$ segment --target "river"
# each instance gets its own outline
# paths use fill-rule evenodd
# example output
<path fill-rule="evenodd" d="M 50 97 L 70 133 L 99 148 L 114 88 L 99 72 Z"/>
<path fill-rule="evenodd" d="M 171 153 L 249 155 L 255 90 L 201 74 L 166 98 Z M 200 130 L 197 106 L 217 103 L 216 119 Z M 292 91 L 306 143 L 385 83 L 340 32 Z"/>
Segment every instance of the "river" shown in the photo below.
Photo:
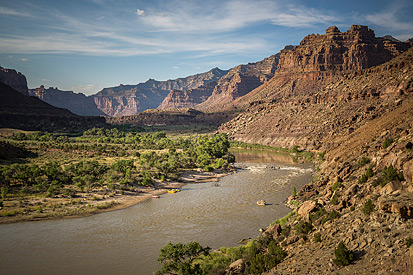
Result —
<path fill-rule="evenodd" d="M 239 169 L 238 172 L 220 179 L 217 186 L 213 183 L 188 184 L 182 187 L 182 192 L 162 195 L 160 199 L 151 199 L 127 209 L 103 213 L 87 217 L 0 225 L 0 274 L 152 274 L 159 266 L 156 260 L 160 249 L 168 243 L 198 241 L 203 246 L 208 246 L 214 249 L 223 246 L 237 246 L 241 239 L 259 236 L 258 229 L 266 226 L 274 220 L 287 214 L 290 210 L 283 205 L 283 201 L 290 195 L 294 186 L 298 189 L 311 180 L 312 166 L 308 164 L 295 164 L 289 155 L 261 151 L 243 150 L 234 150 Z M 262 199 L 268 202 L 267 206 L 257 206 L 255 202 Z"/>

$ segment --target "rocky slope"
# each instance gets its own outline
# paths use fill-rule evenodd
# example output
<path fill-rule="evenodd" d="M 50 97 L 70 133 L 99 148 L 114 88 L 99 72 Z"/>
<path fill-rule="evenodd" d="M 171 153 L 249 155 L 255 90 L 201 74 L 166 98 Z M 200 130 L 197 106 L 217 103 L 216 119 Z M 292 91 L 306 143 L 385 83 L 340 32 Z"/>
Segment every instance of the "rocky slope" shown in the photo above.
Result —
<path fill-rule="evenodd" d="M 95 127 L 106 127 L 105 119 L 102 117 L 84 117 L 78 116 L 65 109 L 57 108 L 46 103 L 35 97 L 25 95 L 0 82 L 0 128 L 12 128 L 26 130 L 55 131 L 70 132 L 78 132 Z"/>
<path fill-rule="evenodd" d="M 218 111 L 222 109 L 223 104 L 230 104 L 235 99 L 243 96 L 272 78 L 277 67 L 280 53 L 278 53 L 258 62 L 244 65 L 240 65 L 231 69 L 228 73 L 219 80 L 210 97 L 205 101 L 195 107 L 197 109 L 204 111 Z M 290 46 L 285 47 L 290 49 Z"/>
<path fill-rule="evenodd" d="M 26 95 L 28 94 L 27 81 L 25 76 L 19 72 L 14 71 L 16 70 L 10 69 L 6 69 L 0 66 L 0 83 L 3 83 L 9 86 L 15 90 Z"/>
<path fill-rule="evenodd" d="M 268 229 L 267 233 L 278 239 L 288 253 L 288 257 L 268 274 L 413 274 L 413 245 L 408 244 L 413 242 L 413 110 L 413 99 L 411 95 L 389 108 L 389 110 L 353 132 L 346 137 L 336 138 L 332 147 L 326 151 L 325 157 L 319 164 L 320 170 L 314 182 L 303 187 L 296 197 L 289 197 L 289 205 L 297 205 L 297 201 L 302 205 L 295 210 L 296 214 L 275 233 L 273 229 Z M 341 241 L 354 254 L 354 260 L 347 266 L 341 267 L 333 263 L 335 257 L 335 250 Z M 299 220 L 306 220 L 312 226 L 308 234 L 297 234 L 296 229 Z M 284 238 L 281 233 L 291 227 L 290 233 Z"/>
<path fill-rule="evenodd" d="M 113 116 L 117 117 L 125 115 L 133 115 L 148 109 L 155 109 L 160 105 L 170 92 L 172 90 L 185 90 L 196 89 L 209 83 L 217 81 L 228 72 L 215 68 L 214 68 L 208 72 L 174 80 L 158 81 L 151 79 L 144 83 L 136 85 L 122 85 L 110 88 L 106 88 L 93 96 L 97 108 L 109 116 Z"/>
<path fill-rule="evenodd" d="M 267 274 L 413 274 L 413 66 L 413 48 L 405 50 L 409 45 L 395 41 L 367 36 L 368 28 L 354 27 L 341 37 L 362 29 L 354 48 L 368 49 L 352 53 L 341 50 L 329 57 L 319 55 L 321 46 L 314 41 L 317 37 L 321 44 L 333 30 L 337 34 L 336 28 L 329 28 L 326 35 L 306 38 L 299 46 L 281 56 L 278 71 L 270 81 L 238 101 L 239 106 L 246 106 L 246 111 L 225 125 L 221 129 L 236 139 L 248 142 L 287 147 L 298 145 L 304 150 L 310 150 L 315 153 L 315 161 L 318 171 L 313 181 L 302 188 L 297 195 L 289 198 L 286 204 L 295 210 L 285 224 L 269 226 L 263 233 L 263 238 L 273 238 L 288 253 L 287 257 Z M 336 249 L 341 241 L 354 256 L 349 265 L 341 266 L 334 262 Z M 241 274 L 242 264 L 240 260 L 227 270 L 226 274 Z M 337 56 L 346 56 L 347 60 Z"/>
<path fill-rule="evenodd" d="M 309 149 L 319 149 L 325 145 L 323 138 L 333 135 L 347 134 L 383 112 L 399 93 L 408 93 L 411 88 L 411 50 L 397 61 L 388 64 L 369 68 L 379 61 L 389 60 L 411 46 L 407 43 L 397 42 L 374 37 L 374 33 L 366 27 L 354 26 L 348 32 L 338 33 L 336 28 L 330 27 L 325 35 L 307 36 L 299 45 L 290 50 L 284 50 L 281 55 L 277 70 L 273 78 L 253 91 L 233 102 L 232 104 L 246 110 L 236 118 L 221 127 L 221 131 L 225 132 L 237 140 L 274 146 L 289 147 L 296 145 Z"/>
<path fill-rule="evenodd" d="M 37 97 L 43 101 L 49 103 L 49 104 L 59 108 L 65 108 L 78 115 L 85 116 L 95 116 L 104 115 L 104 113 L 98 109 L 91 97 L 88 97 L 81 93 L 75 93 L 72 91 L 63 91 L 56 88 L 50 87 L 47 90 L 43 85 L 38 88 L 34 89 L 29 89 L 29 95 Z"/>

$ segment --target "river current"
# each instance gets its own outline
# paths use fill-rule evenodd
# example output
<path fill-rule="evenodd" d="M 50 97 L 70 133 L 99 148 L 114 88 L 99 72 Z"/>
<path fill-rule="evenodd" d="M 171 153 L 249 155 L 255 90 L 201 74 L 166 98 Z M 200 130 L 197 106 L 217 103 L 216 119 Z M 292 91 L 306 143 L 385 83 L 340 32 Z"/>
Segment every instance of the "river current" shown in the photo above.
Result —
<path fill-rule="evenodd" d="M 259 236 L 259 228 L 265 227 L 274 220 L 283 216 L 292 210 L 285 207 L 283 202 L 291 193 L 294 185 L 298 190 L 312 179 L 312 166 L 308 164 L 295 164 L 288 155 L 261 151 L 243 150 L 234 150 L 239 170 L 235 173 L 220 179 L 218 184 L 209 182 L 205 183 L 189 184 L 182 187 L 182 192 L 161 195 L 161 199 L 150 199 L 142 203 L 126 209 L 98 214 L 89 217 L 0 225 L 0 274 L 151 274 L 160 267 L 156 260 L 162 247 L 169 243 L 197 241 L 203 246 L 208 246 L 214 249 L 224 246 L 238 246 L 241 239 Z M 267 202 L 267 206 L 257 206 L 256 202 L 263 199 Z"/>

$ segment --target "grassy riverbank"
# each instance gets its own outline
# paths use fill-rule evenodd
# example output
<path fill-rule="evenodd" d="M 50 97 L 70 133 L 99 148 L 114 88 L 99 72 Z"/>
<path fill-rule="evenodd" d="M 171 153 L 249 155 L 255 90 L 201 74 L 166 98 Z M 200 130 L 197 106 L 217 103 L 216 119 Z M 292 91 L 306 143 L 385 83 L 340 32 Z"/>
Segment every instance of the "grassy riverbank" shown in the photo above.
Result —
<path fill-rule="evenodd" d="M 168 189 L 178 188 L 186 182 L 211 181 L 224 175 L 231 170 L 230 163 L 235 159 L 228 153 L 229 143 L 225 135 L 209 135 L 169 136 L 163 132 L 126 132 L 116 129 L 91 129 L 76 137 L 56 134 L 22 131 L 6 129 L 1 132 L 1 157 L 0 174 L 1 180 L 0 223 L 7 223 L 21 221 L 83 216 L 110 210 L 125 208 L 157 195 L 166 193 Z"/>

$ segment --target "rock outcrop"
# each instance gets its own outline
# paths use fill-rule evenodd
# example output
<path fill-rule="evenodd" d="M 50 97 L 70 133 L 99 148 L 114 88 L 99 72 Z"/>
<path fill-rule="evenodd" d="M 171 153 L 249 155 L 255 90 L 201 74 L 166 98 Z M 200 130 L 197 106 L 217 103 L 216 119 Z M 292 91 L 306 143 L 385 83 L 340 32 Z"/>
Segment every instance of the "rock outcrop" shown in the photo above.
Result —
<path fill-rule="evenodd" d="M 280 54 L 278 53 L 258 62 L 244 65 L 240 65 L 231 69 L 228 73 L 219 80 L 210 97 L 204 102 L 194 108 L 204 111 L 210 111 L 222 110 L 223 107 L 228 105 L 230 107 L 224 107 L 227 109 L 231 108 L 231 102 L 236 99 L 248 93 L 272 78 L 277 67 Z M 289 46 L 285 48 L 291 47 Z"/>
<path fill-rule="evenodd" d="M 217 84 L 215 81 L 194 89 L 184 90 L 172 90 L 157 108 L 162 110 L 171 109 L 191 108 L 207 100 L 211 96 L 214 89 Z"/>
<path fill-rule="evenodd" d="M 23 94 L 27 95 L 28 93 L 27 81 L 25 76 L 19 72 L 14 71 L 16 70 L 10 69 L 6 69 L 2 67 L 0 67 L 0 83 L 3 83 L 7 85 L 17 91 Z"/>
<path fill-rule="evenodd" d="M 72 91 L 63 91 L 56 88 L 50 87 L 47 90 L 43 85 L 38 88 L 29 90 L 29 95 L 37 97 L 43 101 L 49 103 L 49 104 L 59 108 L 65 108 L 78 115 L 85 116 L 95 116 L 104 115 L 104 113 L 98 109 L 93 99 L 81 93 L 75 93 Z"/>

